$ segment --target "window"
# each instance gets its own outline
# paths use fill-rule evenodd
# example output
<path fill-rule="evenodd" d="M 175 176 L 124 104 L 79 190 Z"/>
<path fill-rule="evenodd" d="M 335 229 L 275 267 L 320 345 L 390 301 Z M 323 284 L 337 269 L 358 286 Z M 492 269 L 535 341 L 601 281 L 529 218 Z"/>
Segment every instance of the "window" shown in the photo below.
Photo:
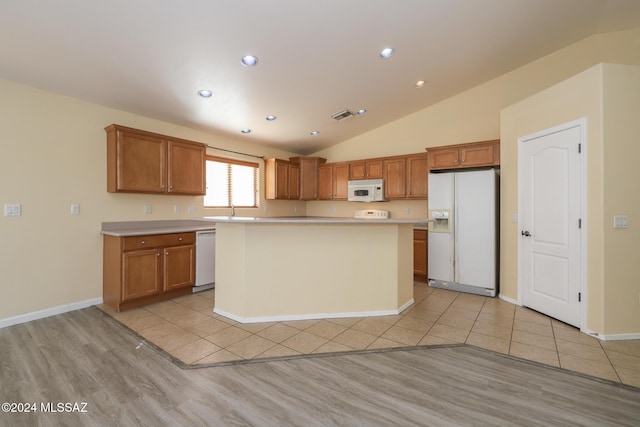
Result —
<path fill-rule="evenodd" d="M 258 205 L 258 172 L 259 164 L 228 159 L 211 156 L 207 156 L 206 167 L 206 194 L 204 198 L 204 207 L 211 207 L 257 207 Z"/>

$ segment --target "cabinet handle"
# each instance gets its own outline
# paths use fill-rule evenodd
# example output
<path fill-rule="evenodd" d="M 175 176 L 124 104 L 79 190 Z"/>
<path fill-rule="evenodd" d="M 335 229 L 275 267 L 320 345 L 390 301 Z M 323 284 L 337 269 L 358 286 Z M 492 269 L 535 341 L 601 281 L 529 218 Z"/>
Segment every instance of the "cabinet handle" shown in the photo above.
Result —
<path fill-rule="evenodd" d="M 178 240 L 181 241 L 184 239 L 181 237 L 179 237 Z"/>
<path fill-rule="evenodd" d="M 146 244 L 145 243 L 144 239 L 143 241 L 140 241 L 141 246 L 142 245 Z"/>
<path fill-rule="evenodd" d="M 160 255 L 159 251 L 157 254 L 157 257 L 161 256 Z"/>
<path fill-rule="evenodd" d="M 168 256 L 169 254 L 169 252 L 165 252 L 165 256 Z"/>
<path fill-rule="evenodd" d="M 170 185 L 169 188 L 172 189 L 173 187 L 173 185 Z"/>

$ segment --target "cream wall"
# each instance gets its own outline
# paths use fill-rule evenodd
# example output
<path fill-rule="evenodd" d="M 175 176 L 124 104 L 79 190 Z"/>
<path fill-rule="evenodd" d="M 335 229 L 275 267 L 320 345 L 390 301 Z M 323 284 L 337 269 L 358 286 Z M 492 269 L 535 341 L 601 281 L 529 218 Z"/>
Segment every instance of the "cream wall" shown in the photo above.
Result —
<path fill-rule="evenodd" d="M 604 312 L 603 325 L 603 333 L 609 334 L 640 333 L 640 279 L 637 272 L 640 261 L 640 192 L 638 188 L 640 181 L 640 168 L 635 160 L 640 157 L 640 67 L 632 67 L 609 64 L 605 64 L 603 80 L 603 114 L 604 118 L 603 147 L 603 180 L 604 194 L 602 211 L 603 215 L 604 253 L 603 308 Z M 613 229 L 613 215 L 628 214 L 629 229 Z"/>
<path fill-rule="evenodd" d="M 0 320 L 30 312 L 101 297 L 102 270 L 100 222 L 107 221 L 170 219 L 229 213 L 221 211 L 209 212 L 201 207 L 201 198 L 184 196 L 155 196 L 106 193 L 105 126 L 115 123 L 260 155 L 286 158 L 291 154 L 249 144 L 240 139 L 230 139 L 60 96 L 10 82 L 0 80 L 0 124 L 2 131 L 0 166 L 0 203 L 21 203 L 24 211 L 22 217 L 0 217 Z M 424 152 L 425 147 L 500 138 L 500 110 L 601 62 L 640 64 L 640 28 L 632 30 L 593 36 L 421 111 L 315 154 L 336 161 L 401 154 Z M 238 210 L 238 215 L 292 215 L 297 207 L 297 214 L 349 216 L 368 205 L 343 202 L 316 202 L 262 201 L 260 210 Z M 394 217 L 426 217 L 426 201 L 396 201 L 374 206 L 390 210 Z M 81 204 L 81 215 L 68 215 L 71 202 Z M 147 203 L 153 204 L 153 215 L 144 215 L 142 206 Z M 198 208 L 194 214 L 185 214 L 190 203 Z M 173 203 L 182 207 L 179 216 L 172 213 Z M 503 186 L 512 184 L 503 179 Z"/>
<path fill-rule="evenodd" d="M 571 121 L 585 117 L 587 120 L 586 141 L 583 152 L 587 162 L 585 175 L 588 192 L 585 221 L 587 257 L 586 263 L 587 287 L 586 294 L 587 308 L 587 329 L 602 332 L 603 304 L 604 297 L 602 285 L 604 248 L 602 230 L 603 171 L 602 160 L 603 155 L 602 126 L 602 65 L 597 65 L 503 110 L 501 114 L 501 206 L 501 236 L 500 295 L 518 301 L 518 243 L 521 235 L 517 224 L 511 221 L 511 214 L 518 214 L 518 138 Z"/>
<path fill-rule="evenodd" d="M 106 193 L 106 134 L 103 127 L 114 123 L 205 143 L 210 145 L 258 155 L 288 157 L 292 154 L 214 135 L 108 108 L 6 81 L 0 80 L 0 127 L 2 131 L 0 163 L 0 204 L 19 203 L 23 209 L 20 217 L 0 217 L 0 321 L 16 316 L 102 297 L 102 238 L 100 234 L 101 223 L 107 221 L 178 219 L 210 215 L 229 215 L 229 209 L 203 209 L 202 197 L 119 194 Z M 305 213 L 303 202 L 267 202 L 262 199 L 260 209 L 238 209 L 236 214 L 249 216 L 292 215 L 296 206 L 300 215 Z M 80 203 L 80 215 L 70 216 L 70 203 Z M 152 205 L 153 214 L 144 214 L 144 207 L 147 203 Z M 195 214 L 186 214 L 189 204 L 196 207 Z M 209 150 L 210 154 L 230 157 L 221 151 Z M 173 204 L 180 205 L 180 215 L 173 214 Z"/>
<path fill-rule="evenodd" d="M 502 160 L 502 180 L 511 183 L 501 189 L 501 214 L 505 219 L 518 210 L 517 172 L 518 154 L 517 138 L 583 117 L 587 119 L 585 150 L 586 160 L 586 240 L 587 256 L 585 269 L 586 275 L 586 329 L 606 337 L 640 333 L 640 284 L 634 266 L 640 265 L 640 229 L 634 226 L 634 220 L 640 211 L 640 195 L 637 190 L 637 184 L 640 180 L 640 170 L 634 160 L 640 155 L 638 113 L 640 109 L 640 66 L 600 64 L 503 110 L 501 116 Z M 515 223 L 503 221 L 501 229 L 501 294 L 514 299 L 518 298 L 517 275 L 519 229 Z M 617 214 L 629 215 L 629 229 L 613 229 L 613 217 Z"/>

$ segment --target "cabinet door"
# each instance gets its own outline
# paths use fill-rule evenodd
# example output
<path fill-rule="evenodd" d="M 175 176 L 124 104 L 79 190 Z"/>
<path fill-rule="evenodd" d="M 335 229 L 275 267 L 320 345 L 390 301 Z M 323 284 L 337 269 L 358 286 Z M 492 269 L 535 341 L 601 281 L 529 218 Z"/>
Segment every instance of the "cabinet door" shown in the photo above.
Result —
<path fill-rule="evenodd" d="M 366 164 L 366 179 L 379 179 L 383 178 L 384 169 L 383 164 L 383 160 L 374 160 L 370 161 L 366 161 L 365 166 Z"/>
<path fill-rule="evenodd" d="M 440 169 L 455 168 L 459 166 L 459 148 L 439 148 L 437 149 L 428 149 L 429 163 L 430 169 Z"/>
<path fill-rule="evenodd" d="M 460 150 L 461 166 L 466 167 L 492 165 L 496 163 L 496 154 L 494 148 L 496 144 L 486 144 L 482 145 L 477 145 L 466 147 L 461 147 Z"/>
<path fill-rule="evenodd" d="M 299 158 L 300 176 L 300 200 L 314 200 L 318 199 L 318 176 L 319 162 L 317 158 L 309 159 Z"/>
<path fill-rule="evenodd" d="M 330 165 L 321 165 L 318 170 L 318 199 L 323 200 L 329 200 L 333 199 L 333 166 L 329 164 Z"/>
<path fill-rule="evenodd" d="M 398 159 L 384 160 L 385 194 L 385 198 L 405 198 L 406 194 L 406 172 L 405 168 L 406 162 L 404 158 Z"/>
<path fill-rule="evenodd" d="M 407 159 L 407 183 L 408 191 L 407 197 L 415 199 L 427 199 L 428 195 L 428 175 L 429 171 L 428 164 L 428 156 L 425 154 L 418 156 L 409 156 Z"/>
<path fill-rule="evenodd" d="M 273 184 L 275 188 L 275 199 L 288 199 L 289 175 L 289 166 L 287 162 L 276 160 L 274 165 L 275 169 L 275 181 Z"/>
<path fill-rule="evenodd" d="M 348 191 L 349 169 L 349 164 L 336 164 L 333 168 L 333 200 L 348 200 Z"/>
<path fill-rule="evenodd" d="M 161 249 L 149 249 L 127 252 L 123 253 L 123 280 L 122 285 L 121 300 L 125 301 L 134 299 L 159 293 L 162 291 L 162 264 Z"/>
<path fill-rule="evenodd" d="M 298 164 L 289 164 L 288 173 L 288 198 L 291 199 L 296 200 L 300 198 L 300 168 Z"/>
<path fill-rule="evenodd" d="M 349 179 L 352 180 L 366 179 L 366 163 L 363 161 L 359 162 L 353 162 L 349 164 Z"/>
<path fill-rule="evenodd" d="M 139 192 L 152 193 L 164 193 L 166 181 L 166 141 L 159 137 L 117 130 L 115 135 L 116 143 L 116 166 L 109 165 L 110 173 L 115 169 L 115 188 L 108 187 L 108 191 Z"/>
<path fill-rule="evenodd" d="M 189 286 L 193 286 L 195 282 L 195 245 L 170 247 L 164 249 L 164 290 L 169 291 L 173 289 Z"/>
<path fill-rule="evenodd" d="M 413 244 L 414 252 L 414 278 L 417 279 L 426 281 L 428 276 L 428 252 L 427 230 L 414 230 L 414 240 Z"/>
<path fill-rule="evenodd" d="M 206 194 L 205 175 L 206 149 L 204 145 L 188 143 L 168 140 L 168 186 L 167 193 L 201 195 Z"/>

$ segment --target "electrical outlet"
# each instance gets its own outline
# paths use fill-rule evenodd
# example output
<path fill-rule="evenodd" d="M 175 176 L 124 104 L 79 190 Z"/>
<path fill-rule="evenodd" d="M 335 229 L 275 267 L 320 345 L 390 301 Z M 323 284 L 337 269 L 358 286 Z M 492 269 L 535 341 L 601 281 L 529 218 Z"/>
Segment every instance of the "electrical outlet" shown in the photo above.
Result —
<path fill-rule="evenodd" d="M 152 212 L 152 205 L 150 204 L 146 204 L 144 207 L 144 213 L 147 214 L 151 214 Z"/>
<path fill-rule="evenodd" d="M 78 204 L 71 204 L 70 209 L 70 214 L 73 215 L 79 215 L 80 213 L 80 205 Z"/>
<path fill-rule="evenodd" d="M 179 214 L 180 210 L 180 206 L 178 205 L 173 205 L 173 213 L 175 214 Z"/>
<path fill-rule="evenodd" d="M 405 215 L 409 215 L 410 213 L 410 208 L 405 208 Z"/>
<path fill-rule="evenodd" d="M 195 206 L 193 205 L 189 205 L 187 208 L 187 213 L 191 214 L 195 212 Z"/>

